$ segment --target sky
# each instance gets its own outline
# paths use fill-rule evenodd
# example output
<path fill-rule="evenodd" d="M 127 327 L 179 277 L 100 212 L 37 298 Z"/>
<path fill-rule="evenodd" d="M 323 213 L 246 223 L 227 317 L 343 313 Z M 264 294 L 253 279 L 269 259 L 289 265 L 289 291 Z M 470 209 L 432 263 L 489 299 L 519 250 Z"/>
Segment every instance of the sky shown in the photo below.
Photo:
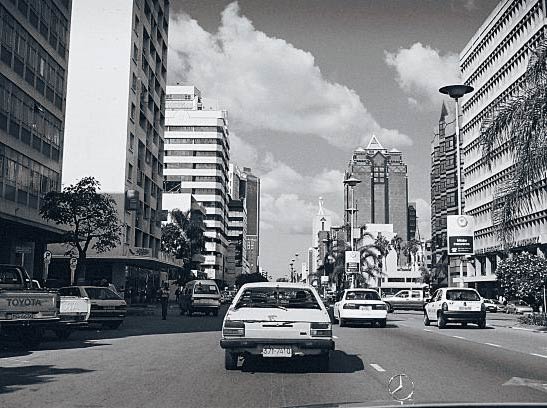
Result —
<path fill-rule="evenodd" d="M 171 2 L 169 33 L 168 84 L 196 85 L 203 96 L 228 111 L 231 136 L 231 159 L 240 166 L 250 167 L 261 179 L 260 265 L 275 278 L 288 275 L 290 260 L 297 258 L 297 265 L 306 260 L 312 241 L 312 220 L 318 209 L 318 197 L 323 197 L 326 211 L 333 216 L 334 224 L 340 224 L 343 217 L 343 175 L 354 148 L 367 145 L 372 135 L 376 135 L 385 148 L 399 148 L 408 166 L 409 201 L 417 202 L 419 231 L 422 237 L 430 236 L 430 143 L 439 118 L 442 98 L 437 89 L 444 85 L 459 82 L 458 55 L 498 2 L 487 0 L 400 1 L 334 0 L 282 0 L 268 1 L 176 0 Z"/>

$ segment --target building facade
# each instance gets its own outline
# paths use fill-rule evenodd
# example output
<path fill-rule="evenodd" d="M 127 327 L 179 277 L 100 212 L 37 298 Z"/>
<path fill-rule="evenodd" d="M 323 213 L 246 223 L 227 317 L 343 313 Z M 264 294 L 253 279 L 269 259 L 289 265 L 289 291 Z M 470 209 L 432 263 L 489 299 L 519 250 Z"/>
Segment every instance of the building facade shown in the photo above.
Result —
<path fill-rule="evenodd" d="M 464 160 L 463 170 L 465 205 L 465 214 L 473 216 L 475 221 L 474 256 L 469 263 L 469 273 L 465 280 L 468 285 L 474 285 L 485 295 L 495 295 L 495 271 L 498 263 L 502 258 L 502 248 L 496 234 L 496 228 L 492 221 L 492 210 L 498 200 L 503 200 L 503 185 L 510 178 L 514 164 L 512 160 L 510 142 L 497 146 L 491 167 L 482 155 L 479 139 L 481 123 L 497 107 L 501 106 L 522 84 L 531 52 L 546 37 L 546 13 L 544 0 L 505 0 L 500 2 L 468 43 L 460 54 L 460 67 L 464 83 L 474 87 L 474 92 L 462 99 L 462 153 Z M 515 220 L 514 241 L 512 245 L 514 251 L 525 250 L 544 253 L 547 246 L 547 196 L 544 186 L 535 192 L 538 196 L 532 207 L 526 210 Z"/>
<path fill-rule="evenodd" d="M 68 62 L 72 4 L 70 0 L 60 0 L 26 1 L 20 0 L 0 3 L 0 32 L 2 32 L 0 58 L 0 263 L 22 264 L 33 278 L 42 279 L 43 256 L 47 243 L 58 241 L 62 232 L 58 227 L 43 220 L 39 213 L 43 196 L 50 191 L 61 190 Z"/>
<path fill-rule="evenodd" d="M 240 274 L 249 274 L 249 266 L 247 258 L 247 250 L 246 246 L 247 234 L 247 215 L 246 211 L 245 200 L 230 200 L 228 204 L 228 240 L 229 242 L 227 266 L 223 280 L 229 285 L 233 285 Z"/>
<path fill-rule="evenodd" d="M 408 200 L 407 167 L 402 158 L 402 153 L 395 149 L 389 151 L 382 146 L 374 134 L 366 148 L 358 148 L 354 151 L 345 174 L 346 179 L 352 176 L 361 181 L 354 189 L 354 198 L 356 211 L 354 228 L 356 229 L 365 224 L 393 224 L 394 232 L 405 241 L 408 236 Z M 346 186 L 344 192 L 344 201 L 345 209 L 351 208 L 351 188 Z M 349 226 L 350 216 L 345 210 L 345 221 Z"/>
<path fill-rule="evenodd" d="M 64 147 L 63 184 L 72 184 L 86 176 L 94 176 L 101 183 L 101 192 L 110 194 L 115 200 L 123 234 L 121 245 L 109 252 L 97 254 L 92 251 L 88 254 L 87 276 L 80 278 L 90 282 L 105 278 L 119 287 L 133 287 L 133 294 L 144 291 L 151 294 L 160 283 L 160 278 L 180 264 L 160 252 L 162 202 L 165 101 L 169 7 L 169 0 L 127 0 L 119 2 L 114 9 L 110 0 L 99 0 L 91 2 L 81 1 L 73 3 L 72 24 L 67 102 L 66 137 Z M 61 268 L 68 270 L 68 261 L 63 256 L 63 248 L 55 248 Z"/>
<path fill-rule="evenodd" d="M 222 110 L 204 109 L 200 91 L 194 86 L 177 86 L 167 86 L 166 121 L 166 134 L 164 150 L 164 195 L 193 195 L 206 210 L 205 223 L 205 260 L 203 264 L 204 271 L 209 279 L 221 279 L 225 271 L 228 252 L 228 182 L 229 140 L 227 112 Z"/>
<path fill-rule="evenodd" d="M 241 177 L 239 195 L 240 199 L 245 198 L 246 202 L 247 216 L 247 256 L 249 264 L 249 269 L 250 273 L 254 273 L 259 272 L 260 240 L 260 178 L 253 174 L 251 168 L 244 167 Z"/>

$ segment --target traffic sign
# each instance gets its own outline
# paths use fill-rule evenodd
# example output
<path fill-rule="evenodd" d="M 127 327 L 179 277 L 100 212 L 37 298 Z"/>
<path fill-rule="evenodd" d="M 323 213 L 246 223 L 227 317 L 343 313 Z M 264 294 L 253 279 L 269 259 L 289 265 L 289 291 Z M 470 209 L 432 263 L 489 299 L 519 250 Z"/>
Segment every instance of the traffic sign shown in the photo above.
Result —
<path fill-rule="evenodd" d="M 75 269 L 77 265 L 78 261 L 78 258 L 74 257 L 71 257 L 70 260 L 70 265 L 71 269 L 73 268 Z"/>
<path fill-rule="evenodd" d="M 473 255 L 474 219 L 472 216 L 460 215 L 447 215 L 447 230 L 448 252 L 449 255 Z"/>
<path fill-rule="evenodd" d="M 52 254 L 51 251 L 47 250 L 44 253 L 44 261 L 48 263 L 51 261 Z"/>

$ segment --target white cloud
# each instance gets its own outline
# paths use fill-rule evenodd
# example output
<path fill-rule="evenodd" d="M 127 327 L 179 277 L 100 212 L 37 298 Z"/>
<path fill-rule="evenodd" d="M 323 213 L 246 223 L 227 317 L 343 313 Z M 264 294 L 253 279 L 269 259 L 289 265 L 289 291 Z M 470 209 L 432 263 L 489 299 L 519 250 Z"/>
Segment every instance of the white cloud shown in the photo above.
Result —
<path fill-rule="evenodd" d="M 343 85 L 324 78 L 311 53 L 299 49 L 282 39 L 271 37 L 256 29 L 250 20 L 241 14 L 237 3 L 232 3 L 224 9 L 218 32 L 213 34 L 206 31 L 193 19 L 186 15 L 175 16 L 170 23 L 169 56 L 169 83 L 182 82 L 195 85 L 202 90 L 205 96 L 216 98 L 222 106 L 229 110 L 230 116 L 244 131 L 261 129 L 319 136 L 333 144 L 355 146 L 367 142 L 373 132 L 388 144 L 403 145 L 411 144 L 410 138 L 396 130 L 382 128 L 366 109 L 359 97 L 354 91 Z"/>
<path fill-rule="evenodd" d="M 460 82 L 459 60 L 458 55 L 452 54 L 440 55 L 439 51 L 434 49 L 429 46 L 423 46 L 420 42 L 413 44 L 409 49 L 401 48 L 396 53 L 385 52 L 385 62 L 391 67 L 395 68 L 397 75 L 397 81 L 402 90 L 411 96 L 408 100 L 409 104 L 421 106 L 419 102 L 425 103 L 427 108 L 438 108 L 440 102 L 443 96 L 437 91 L 442 86 Z"/>

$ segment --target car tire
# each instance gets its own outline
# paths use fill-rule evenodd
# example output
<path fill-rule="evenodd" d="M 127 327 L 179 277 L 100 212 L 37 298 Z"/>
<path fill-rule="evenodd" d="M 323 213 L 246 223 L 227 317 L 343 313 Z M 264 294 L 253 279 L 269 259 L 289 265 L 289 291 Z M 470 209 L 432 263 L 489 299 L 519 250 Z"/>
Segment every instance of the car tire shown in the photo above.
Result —
<path fill-rule="evenodd" d="M 56 336 L 59 340 L 67 340 L 72 332 L 70 329 L 58 329 L 54 331 Z"/>
<path fill-rule="evenodd" d="M 388 313 L 393 313 L 394 311 L 394 310 L 391 304 L 387 302 L 386 303 Z"/>
<path fill-rule="evenodd" d="M 480 319 L 477 324 L 480 329 L 485 329 L 486 327 L 486 319 Z"/>
<path fill-rule="evenodd" d="M 380 319 L 379 321 L 378 319 L 378 324 L 380 328 L 385 328 L 387 323 L 387 319 Z"/>
<path fill-rule="evenodd" d="M 446 326 L 446 319 L 441 312 L 438 317 L 438 328 L 440 329 L 444 329 Z"/>
<path fill-rule="evenodd" d="M 423 319 L 425 327 L 426 326 L 430 326 L 431 323 L 428 317 L 426 312 L 424 312 L 424 319 Z"/>
<path fill-rule="evenodd" d="M 341 327 L 345 327 L 346 325 L 346 321 L 344 319 L 340 318 L 339 319 L 339 326 Z"/>
<path fill-rule="evenodd" d="M 225 350 L 225 369 L 228 370 L 236 370 L 237 368 L 238 359 L 238 355 L 235 353 Z"/>

